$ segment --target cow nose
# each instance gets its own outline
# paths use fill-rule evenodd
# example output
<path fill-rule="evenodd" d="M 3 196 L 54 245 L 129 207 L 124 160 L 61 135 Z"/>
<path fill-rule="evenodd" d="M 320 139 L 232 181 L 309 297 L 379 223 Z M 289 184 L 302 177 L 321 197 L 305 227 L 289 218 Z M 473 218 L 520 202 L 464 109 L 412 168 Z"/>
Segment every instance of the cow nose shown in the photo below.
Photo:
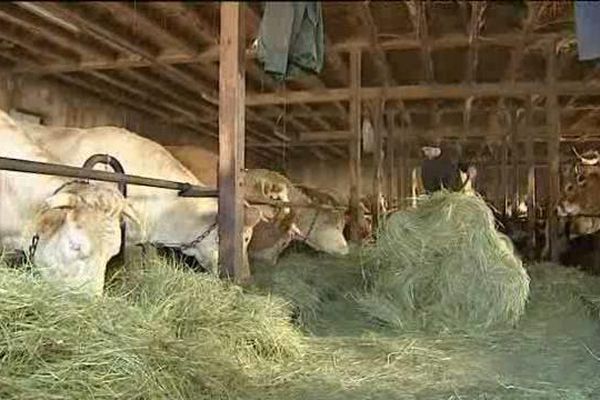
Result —
<path fill-rule="evenodd" d="M 72 251 L 79 252 L 81 251 L 81 243 L 77 242 L 78 241 L 69 240 L 69 247 Z"/>

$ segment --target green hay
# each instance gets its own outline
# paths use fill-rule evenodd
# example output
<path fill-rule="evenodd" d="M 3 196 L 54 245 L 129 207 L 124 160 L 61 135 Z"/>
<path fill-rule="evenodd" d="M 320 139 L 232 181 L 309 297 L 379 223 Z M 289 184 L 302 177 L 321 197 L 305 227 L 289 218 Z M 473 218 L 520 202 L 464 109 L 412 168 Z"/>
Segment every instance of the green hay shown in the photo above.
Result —
<path fill-rule="evenodd" d="M 259 387 L 284 364 L 301 356 L 303 351 L 301 335 L 289 324 L 289 311 L 285 303 L 274 298 L 244 294 L 239 288 L 210 277 L 185 272 L 168 263 L 151 260 L 148 264 L 130 266 L 117 277 L 108 297 L 94 300 L 75 294 L 64 293 L 24 272 L 0 267 L 0 398 L 39 399 L 108 398 L 143 399 L 228 397 L 238 391 L 251 387 Z"/>
<path fill-rule="evenodd" d="M 493 214 L 481 198 L 455 193 L 439 193 L 426 200 L 416 209 L 393 214 L 379 233 L 377 242 L 371 251 L 369 274 L 371 282 L 370 290 L 358 297 L 361 308 L 367 315 L 383 324 L 402 329 L 470 330 L 487 329 L 494 326 L 515 324 L 523 314 L 529 291 L 529 278 L 520 260 L 515 254 L 509 239 L 495 230 Z"/>
<path fill-rule="evenodd" d="M 351 291 L 363 288 L 363 278 L 360 257 L 360 253 L 354 251 L 349 256 L 342 258 L 294 253 L 281 259 L 276 267 L 256 266 L 254 276 L 258 287 L 286 300 L 293 306 L 295 322 L 300 326 L 311 332 L 318 328 L 323 322 L 326 307 L 330 307 L 338 302 L 347 303 Z"/>

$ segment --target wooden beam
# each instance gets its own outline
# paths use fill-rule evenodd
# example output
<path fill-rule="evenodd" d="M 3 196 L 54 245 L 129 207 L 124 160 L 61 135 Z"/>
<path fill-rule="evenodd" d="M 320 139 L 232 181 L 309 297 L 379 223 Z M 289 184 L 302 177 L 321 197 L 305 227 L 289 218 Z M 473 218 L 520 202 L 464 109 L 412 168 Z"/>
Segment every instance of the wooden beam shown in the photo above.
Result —
<path fill-rule="evenodd" d="M 547 94 L 546 100 L 548 129 L 550 134 L 548 144 L 548 157 L 550 166 L 549 177 L 549 191 L 548 214 L 551 260 L 555 262 L 559 261 L 559 253 L 558 242 L 559 236 L 557 215 L 554 211 L 558 203 L 560 191 L 560 125 L 558 96 L 557 92 L 551 90 Z M 546 83 L 550 88 L 554 88 L 558 73 L 557 68 L 556 42 L 552 41 L 548 43 L 546 51 Z"/>
<path fill-rule="evenodd" d="M 428 1 L 420 1 L 410 0 L 405 3 L 408 9 L 409 13 L 415 33 L 416 39 L 420 44 L 421 54 L 421 60 L 424 72 L 424 78 L 425 82 L 430 83 L 434 81 L 434 68 L 432 56 L 432 50 L 431 41 L 429 35 L 429 31 L 427 15 L 430 5 Z"/>
<path fill-rule="evenodd" d="M 519 139 L 518 134 L 518 115 L 515 107 L 510 107 L 509 113 L 510 115 L 510 126 L 509 139 L 511 162 L 511 168 L 510 179 L 511 185 L 510 190 L 512 209 L 512 215 L 516 215 L 518 213 L 519 199 L 519 167 L 518 163 L 519 159 L 519 148 L 518 143 Z"/>
<path fill-rule="evenodd" d="M 154 38 L 158 38 L 160 43 L 164 43 L 169 50 L 174 46 L 191 53 L 195 51 L 195 46 L 180 38 L 160 26 L 141 10 L 137 7 L 134 9 L 131 4 L 135 7 L 135 3 L 119 2 L 98 2 L 93 4 L 95 4 L 106 9 L 111 12 L 126 16 L 137 24 L 142 31 L 146 31 Z"/>
<path fill-rule="evenodd" d="M 408 196 L 409 190 L 410 171 L 409 164 L 410 149 L 407 143 L 406 136 L 408 136 L 412 127 L 407 124 L 406 121 L 402 121 L 399 133 L 399 153 L 397 157 L 398 169 L 398 179 L 397 183 L 398 197 L 398 206 L 404 209 L 407 205 L 404 200 Z"/>
<path fill-rule="evenodd" d="M 538 82 L 492 83 L 480 83 L 475 85 L 459 84 L 417 85 L 396 86 L 385 89 L 386 99 L 392 99 L 417 100 L 431 98 L 443 99 L 475 97 L 520 97 L 533 94 L 544 95 L 550 91 L 555 92 L 559 95 L 600 95 L 600 85 L 596 83 L 584 83 L 577 81 L 559 81 L 554 84 L 552 88 L 543 83 Z M 252 93 L 247 95 L 247 106 L 260 106 L 278 104 L 316 103 L 322 103 L 342 101 L 350 101 L 350 90 L 346 88 L 338 88 L 334 89 L 278 92 L 274 93 Z M 370 87 L 359 90 L 362 100 L 371 100 L 382 97 L 384 88 Z"/>
<path fill-rule="evenodd" d="M 373 228 L 375 231 L 378 229 L 382 212 L 379 200 L 382 196 L 383 172 L 383 133 L 382 131 L 384 127 L 383 116 L 383 109 L 385 105 L 382 100 L 374 102 L 371 109 L 374 122 L 374 136 L 375 141 L 374 158 L 374 171 L 372 193 L 375 200 L 374 208 L 371 210 L 372 214 Z"/>
<path fill-rule="evenodd" d="M 471 2 L 471 13 L 468 28 L 469 42 L 469 46 L 468 50 L 465 77 L 466 84 L 471 84 L 476 81 L 476 73 L 478 64 L 479 46 L 479 35 L 484 23 L 484 14 L 487 7 L 487 2 L 483 1 L 481 2 Z M 463 119 L 465 130 L 466 135 L 470 129 L 471 121 L 471 113 L 474 97 L 470 97 L 465 100 Z M 461 2 L 461 4 L 468 4 L 465 2 Z"/>
<path fill-rule="evenodd" d="M 361 131 L 361 51 L 354 51 L 350 53 L 350 72 L 351 82 L 350 91 L 352 96 L 350 104 L 350 119 L 349 123 L 353 138 L 350 143 L 349 148 L 350 158 L 349 162 L 350 174 L 350 202 L 349 206 L 350 212 L 350 240 L 357 242 L 360 240 L 360 219 L 359 219 L 361 191 L 361 150 L 362 146 Z"/>
<path fill-rule="evenodd" d="M 21 9 L 15 5 L 7 2 L 1 4 L 0 15 L 0 19 L 27 30 L 30 32 L 35 32 L 42 35 L 44 39 L 64 49 L 77 52 L 82 58 L 86 57 L 109 58 L 113 56 L 100 46 L 93 46 L 89 43 L 81 40 L 77 40 L 76 35 L 52 25 L 41 24 L 39 19 L 30 14 L 30 12 Z"/>
<path fill-rule="evenodd" d="M 221 6 L 221 32 L 220 39 L 221 53 L 219 93 L 219 229 L 219 262 L 222 273 L 238 282 L 245 282 L 250 276 L 249 265 L 244 262 L 243 225 L 244 216 L 243 201 L 244 139 L 245 108 L 244 104 L 245 92 L 245 79 L 243 46 L 245 37 L 243 15 L 244 2 L 223 2 Z"/>
<path fill-rule="evenodd" d="M 41 65 L 20 65 L 14 69 L 14 73 L 43 74 L 51 73 L 72 72 L 101 69 L 123 69 L 148 67 L 152 65 L 151 61 L 140 59 L 136 57 L 122 57 L 117 59 L 111 58 L 73 62 L 63 61 Z M 218 61 L 219 53 L 219 46 L 212 46 L 200 51 L 189 53 L 165 54 L 156 56 L 156 60 L 163 64 L 206 64 Z M 467 47 L 469 42 L 469 36 L 462 34 L 449 34 L 436 38 L 431 38 L 431 49 L 445 49 Z M 520 33 L 502 33 L 480 37 L 480 46 L 491 46 L 514 47 L 522 38 Z M 385 51 L 394 50 L 406 50 L 417 49 L 421 48 L 421 42 L 412 36 L 409 37 L 390 39 L 380 41 L 381 48 Z M 353 40 L 328 46 L 328 53 L 348 52 L 354 49 L 369 49 L 373 46 L 369 40 Z M 530 34 L 526 42 L 529 47 L 553 38 L 574 38 L 573 32 L 564 31 L 562 32 L 540 33 Z M 250 59 L 257 57 L 254 49 L 247 49 L 245 58 Z M 178 2 L 169 2 L 168 5 L 174 5 Z"/>
<path fill-rule="evenodd" d="M 397 182 L 396 159 L 396 144 L 398 136 L 398 130 L 396 126 L 396 114 L 392 112 L 386 113 L 387 136 L 386 141 L 386 155 L 385 159 L 387 168 L 386 175 L 386 195 L 390 207 L 393 206 L 392 202 L 395 197 L 397 197 L 397 190 L 394 190 Z"/>
<path fill-rule="evenodd" d="M 57 3 L 38 3 L 37 6 L 68 21 L 80 29 L 103 43 L 109 44 L 115 48 L 119 48 L 122 52 L 132 54 L 148 61 L 170 79 L 197 93 L 203 100 L 213 105 L 218 104 L 215 94 L 202 87 L 198 82 L 179 70 L 168 64 L 161 63 L 155 55 L 150 53 L 139 45 L 131 43 L 127 40 L 112 32 L 100 24 L 85 18 L 68 8 Z"/>
<path fill-rule="evenodd" d="M 501 209 L 502 215 L 507 215 L 508 209 L 508 148 L 508 144 L 506 138 L 505 138 L 502 143 L 500 150 L 501 167 L 500 170 L 500 183 L 501 191 L 502 205 Z"/>
<path fill-rule="evenodd" d="M 527 210 L 529 242 L 532 250 L 536 248 L 536 214 L 537 204 L 536 199 L 535 161 L 533 135 L 529 131 L 533 121 L 533 106 L 530 95 L 526 100 L 523 134 L 521 137 L 526 136 L 525 150 L 526 156 L 527 180 Z"/>

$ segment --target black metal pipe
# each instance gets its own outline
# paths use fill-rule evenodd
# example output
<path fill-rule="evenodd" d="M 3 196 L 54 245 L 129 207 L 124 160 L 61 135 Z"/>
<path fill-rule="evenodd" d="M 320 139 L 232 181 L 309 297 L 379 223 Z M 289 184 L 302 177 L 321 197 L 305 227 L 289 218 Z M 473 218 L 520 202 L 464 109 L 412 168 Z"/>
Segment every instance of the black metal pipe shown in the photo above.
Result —
<path fill-rule="evenodd" d="M 114 173 L 49 163 L 39 162 L 10 158 L 0 157 L 0 170 L 42 174 L 74 178 L 85 179 L 153 187 L 179 191 L 179 195 L 183 197 L 218 197 L 218 190 L 214 188 L 206 188 L 191 184 L 125 174 L 121 173 Z"/>
<path fill-rule="evenodd" d="M 212 188 L 205 188 L 192 184 L 125 174 L 101 171 L 56 164 L 1 157 L 0 158 L 0 170 L 2 170 L 58 176 L 128 184 L 153 187 L 179 191 L 179 196 L 200 198 L 209 197 L 218 197 L 218 189 Z M 248 198 L 245 200 L 252 204 L 277 206 L 282 207 L 315 208 L 334 210 L 344 210 L 348 207 L 313 204 L 305 204 L 259 199 Z"/>
<path fill-rule="evenodd" d="M 83 168 L 92 170 L 95 165 L 101 163 L 110 166 L 115 173 L 125 174 L 122 164 L 115 158 L 107 154 L 95 154 L 87 159 L 84 164 Z M 126 234 L 126 223 L 123 219 L 120 224 L 121 241 L 119 253 L 114 257 L 124 264 L 125 260 Z M 118 182 L 118 189 L 125 198 L 127 197 L 127 182 Z"/>
<path fill-rule="evenodd" d="M 125 174 L 124 168 L 120 162 L 114 157 L 110 155 L 106 154 L 95 154 L 87 159 L 82 167 L 88 169 L 93 169 L 94 165 L 101 163 L 107 165 L 111 167 L 115 173 Z M 124 197 L 127 197 L 127 182 L 119 182 L 118 185 L 119 190 Z"/>

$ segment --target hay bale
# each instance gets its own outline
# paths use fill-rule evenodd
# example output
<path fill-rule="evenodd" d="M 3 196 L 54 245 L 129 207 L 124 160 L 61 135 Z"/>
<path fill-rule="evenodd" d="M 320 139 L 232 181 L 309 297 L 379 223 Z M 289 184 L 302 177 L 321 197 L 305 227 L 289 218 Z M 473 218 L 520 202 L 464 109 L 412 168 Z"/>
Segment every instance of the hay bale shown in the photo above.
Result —
<path fill-rule="evenodd" d="M 193 274 L 155 260 L 149 265 L 131 266 L 113 281 L 109 296 L 96 300 L 63 291 L 27 273 L 0 266 L 0 398 L 36 399 L 40 398 L 67 399 L 84 397 L 146 399 L 171 398 L 204 398 L 227 397 L 247 387 L 260 384 L 258 374 L 272 369 L 274 365 L 300 356 L 302 352 L 301 336 L 289 323 L 289 314 L 285 302 L 273 298 L 244 294 L 239 288 L 208 276 Z"/>
<path fill-rule="evenodd" d="M 371 250 L 370 289 L 358 298 L 361 309 L 371 317 L 384 324 L 404 329 L 424 328 L 457 329 L 488 328 L 495 325 L 516 323 L 523 314 L 529 292 L 529 278 L 509 239 L 496 230 L 493 214 L 481 198 L 457 193 L 440 192 L 423 201 L 418 208 L 392 214 L 379 234 L 377 243 Z"/>

